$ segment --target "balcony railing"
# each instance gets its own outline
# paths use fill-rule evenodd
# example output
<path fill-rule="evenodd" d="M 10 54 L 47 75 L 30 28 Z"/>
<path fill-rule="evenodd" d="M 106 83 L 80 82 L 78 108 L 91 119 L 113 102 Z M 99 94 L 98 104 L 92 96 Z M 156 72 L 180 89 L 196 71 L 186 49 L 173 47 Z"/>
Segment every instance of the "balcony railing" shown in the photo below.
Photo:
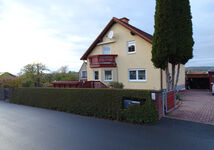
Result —
<path fill-rule="evenodd" d="M 115 67 L 117 66 L 116 61 L 116 59 L 117 55 L 91 55 L 93 56 L 89 56 L 90 66 L 91 68 L 95 68 L 108 67 Z"/>

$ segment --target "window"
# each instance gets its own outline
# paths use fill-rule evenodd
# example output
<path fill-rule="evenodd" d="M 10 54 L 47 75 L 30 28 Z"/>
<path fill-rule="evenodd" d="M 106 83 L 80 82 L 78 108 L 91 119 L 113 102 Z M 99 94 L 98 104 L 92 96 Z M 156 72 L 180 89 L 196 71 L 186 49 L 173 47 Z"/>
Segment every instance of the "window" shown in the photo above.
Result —
<path fill-rule="evenodd" d="M 113 71 L 111 70 L 104 70 L 104 81 L 113 81 Z"/>
<path fill-rule="evenodd" d="M 129 75 L 129 81 L 146 81 L 146 70 L 144 69 L 131 69 L 128 71 L 129 73 L 128 77 Z"/>
<path fill-rule="evenodd" d="M 108 54 L 106 55 L 110 54 L 110 46 L 103 46 L 102 49 L 103 54 L 105 55 Z"/>
<path fill-rule="evenodd" d="M 130 71 L 129 72 L 129 79 L 132 80 L 137 80 L 137 71 L 136 70 L 132 70 Z"/>
<path fill-rule="evenodd" d="M 87 71 L 82 71 L 81 74 L 81 78 L 87 78 Z"/>
<path fill-rule="evenodd" d="M 134 41 L 130 41 L 132 42 L 128 42 L 127 45 L 127 50 L 128 54 L 136 53 L 136 42 Z"/>
<path fill-rule="evenodd" d="M 94 71 L 94 80 L 99 80 L 99 71 Z"/>
<path fill-rule="evenodd" d="M 138 70 L 138 80 L 146 80 L 146 74 L 145 70 Z"/>

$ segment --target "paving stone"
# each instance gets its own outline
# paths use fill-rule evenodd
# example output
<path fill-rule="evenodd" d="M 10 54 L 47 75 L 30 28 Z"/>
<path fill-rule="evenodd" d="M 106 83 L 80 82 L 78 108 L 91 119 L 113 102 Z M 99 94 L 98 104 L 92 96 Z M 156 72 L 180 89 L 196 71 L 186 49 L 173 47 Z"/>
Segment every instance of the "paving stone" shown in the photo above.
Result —
<path fill-rule="evenodd" d="M 207 90 L 187 90 L 185 94 L 182 97 L 182 102 L 181 106 L 176 109 L 172 112 L 168 113 L 166 117 L 171 118 L 185 120 L 196 122 L 204 123 L 206 124 L 210 124 L 214 125 L 214 96 Z"/>

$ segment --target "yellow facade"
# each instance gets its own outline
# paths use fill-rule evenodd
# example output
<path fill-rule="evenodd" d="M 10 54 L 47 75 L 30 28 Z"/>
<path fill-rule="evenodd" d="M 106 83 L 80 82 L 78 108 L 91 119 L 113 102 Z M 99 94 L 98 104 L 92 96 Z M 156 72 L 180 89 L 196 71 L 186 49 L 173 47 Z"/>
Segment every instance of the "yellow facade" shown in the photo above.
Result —
<path fill-rule="evenodd" d="M 142 38 L 137 35 L 135 35 L 131 34 L 130 30 L 129 30 L 118 23 L 115 23 L 109 30 L 105 36 L 103 37 L 102 42 L 101 44 L 98 43 L 97 45 L 89 55 L 89 56 L 94 55 L 102 54 L 102 46 L 106 45 L 110 46 L 111 55 L 112 54 L 116 54 L 118 55 L 116 59 L 117 67 L 115 68 L 90 68 L 89 58 L 88 60 L 87 67 L 88 80 L 94 80 L 94 77 L 93 72 L 96 70 L 100 71 L 99 72 L 99 80 L 107 85 L 108 83 L 104 81 L 104 70 L 107 69 L 112 69 L 113 71 L 113 81 L 116 81 L 121 82 L 124 84 L 124 88 L 131 89 L 144 89 L 157 90 L 161 90 L 161 70 L 154 67 L 152 62 L 151 60 L 152 56 L 151 52 L 152 48 L 152 44 L 146 41 Z M 129 81 L 128 70 L 130 69 L 145 69 L 146 71 L 146 81 Z M 135 41 L 136 43 L 136 52 L 132 54 L 128 54 L 127 47 L 127 42 L 129 42 L 130 41 Z M 180 84 L 184 84 L 184 69 L 182 66 L 181 77 L 179 83 Z M 114 31 L 114 38 L 110 39 L 107 36 L 110 31 Z"/>
<path fill-rule="evenodd" d="M 184 65 L 180 65 L 180 73 L 179 77 L 178 84 L 179 89 L 185 88 L 185 66 Z M 166 89 L 166 75 L 164 70 L 163 72 L 163 79 L 162 77 L 163 81 L 163 89 Z M 171 74 L 171 66 L 169 63 L 169 71 Z M 176 71 L 175 73 L 177 74 L 177 65 L 175 69 Z"/>

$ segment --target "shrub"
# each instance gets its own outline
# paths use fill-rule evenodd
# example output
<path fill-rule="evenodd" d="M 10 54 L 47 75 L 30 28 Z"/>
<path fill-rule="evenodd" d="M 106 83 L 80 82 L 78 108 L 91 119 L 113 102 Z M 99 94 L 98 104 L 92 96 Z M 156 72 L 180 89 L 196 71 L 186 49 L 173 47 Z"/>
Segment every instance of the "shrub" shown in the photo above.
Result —
<path fill-rule="evenodd" d="M 51 83 L 47 82 L 41 84 L 43 88 L 44 87 L 53 87 L 53 85 Z"/>
<path fill-rule="evenodd" d="M 21 86 L 23 79 L 22 77 L 17 77 L 15 78 L 2 81 L 0 81 L 1 86 L 5 88 L 14 88 L 21 87 Z"/>
<path fill-rule="evenodd" d="M 156 121 L 158 117 L 152 101 L 150 95 L 150 91 L 134 90 L 108 89 L 66 89 L 44 88 L 17 88 L 13 93 L 11 100 L 12 103 L 22 104 L 32 106 L 40 107 L 73 113 L 90 116 L 92 116 L 117 120 L 123 120 L 131 122 L 140 123 L 150 123 Z M 126 97 L 133 97 L 137 99 L 145 99 L 144 104 L 136 106 L 134 105 L 125 110 L 123 108 L 123 99 Z"/>
<path fill-rule="evenodd" d="M 109 86 L 115 88 L 123 89 L 124 87 L 123 83 L 117 82 L 111 82 L 110 81 Z"/>
<path fill-rule="evenodd" d="M 34 82 L 31 80 L 27 80 L 22 83 L 22 87 L 33 87 L 34 86 Z"/>
<path fill-rule="evenodd" d="M 176 95 L 176 100 L 182 100 L 182 98 L 180 94 L 179 93 L 176 93 L 175 97 Z"/>
<path fill-rule="evenodd" d="M 149 123 L 156 122 L 157 120 L 157 112 L 155 110 L 154 105 L 138 105 L 135 104 L 131 105 L 128 109 L 124 111 L 125 118 L 130 122 L 135 123 Z"/>

